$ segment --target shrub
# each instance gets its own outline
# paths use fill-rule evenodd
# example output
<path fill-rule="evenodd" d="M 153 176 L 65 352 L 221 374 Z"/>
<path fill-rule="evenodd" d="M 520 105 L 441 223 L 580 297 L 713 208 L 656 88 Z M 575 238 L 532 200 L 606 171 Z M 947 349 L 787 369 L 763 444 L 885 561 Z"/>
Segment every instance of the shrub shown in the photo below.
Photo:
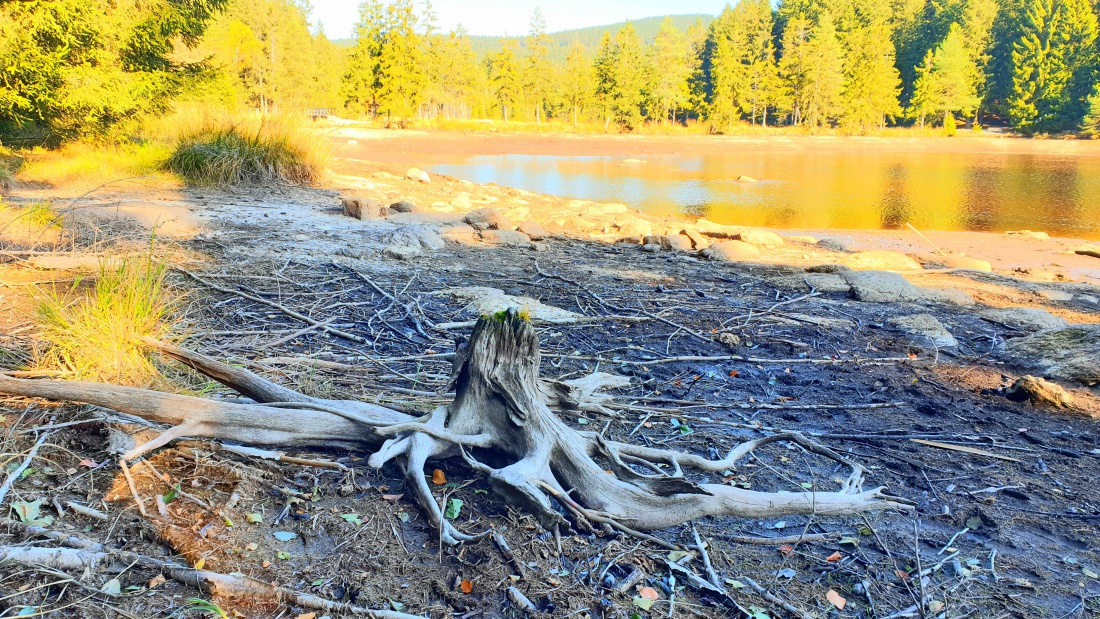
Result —
<path fill-rule="evenodd" d="M 944 135 L 948 137 L 954 137 L 957 133 L 957 124 L 953 114 L 948 113 L 945 117 L 944 124 Z"/>
<path fill-rule="evenodd" d="M 236 120 L 208 121 L 197 129 L 182 132 L 166 168 L 182 176 L 188 183 L 201 186 L 239 184 L 289 183 L 298 184 L 317 180 L 324 169 L 327 155 L 319 137 L 309 134 L 294 123 L 284 119 L 266 118 L 259 120 Z"/>
<path fill-rule="evenodd" d="M 147 386 L 160 375 L 147 355 L 139 337 L 148 336 L 160 339 L 168 336 L 170 331 L 170 317 L 174 304 L 164 286 L 166 266 L 147 255 L 102 261 L 94 286 L 87 286 L 78 280 L 68 292 L 63 294 L 54 290 L 42 295 L 37 308 L 39 322 L 50 348 L 45 364 L 71 371 L 77 379 L 112 382 L 117 384 Z"/>

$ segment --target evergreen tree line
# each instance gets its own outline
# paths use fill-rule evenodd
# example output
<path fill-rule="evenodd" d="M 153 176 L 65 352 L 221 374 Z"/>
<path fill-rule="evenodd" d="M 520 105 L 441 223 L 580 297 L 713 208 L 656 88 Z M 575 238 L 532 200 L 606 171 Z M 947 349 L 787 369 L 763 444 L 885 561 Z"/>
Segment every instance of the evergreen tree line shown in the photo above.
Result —
<path fill-rule="evenodd" d="M 698 118 L 720 133 L 737 123 L 840 128 L 855 134 L 887 126 L 943 126 L 952 132 L 957 122 L 1003 122 L 1025 133 L 1100 130 L 1100 55 L 1096 6 L 1092 0 L 781 0 L 774 9 L 770 0 L 739 0 L 704 28 L 700 22 L 684 31 L 666 19 L 652 43 L 644 45 L 629 22 L 592 50 L 575 41 L 563 62 L 550 59 L 543 17 L 537 10 L 522 49 L 507 39 L 501 50 L 477 57 L 464 31 L 436 33 L 430 4 L 420 11 L 412 0 L 369 0 L 363 4 L 343 83 L 344 101 L 354 110 L 395 120 L 430 117 L 597 121 L 629 130 L 644 122 L 666 123 Z"/>

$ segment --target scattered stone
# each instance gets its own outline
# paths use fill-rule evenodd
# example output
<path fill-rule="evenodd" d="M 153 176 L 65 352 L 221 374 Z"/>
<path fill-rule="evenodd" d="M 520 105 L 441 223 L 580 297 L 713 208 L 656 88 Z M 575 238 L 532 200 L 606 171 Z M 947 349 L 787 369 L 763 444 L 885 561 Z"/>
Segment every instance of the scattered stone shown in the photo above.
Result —
<path fill-rule="evenodd" d="M 792 236 L 783 236 L 782 238 L 786 241 L 796 242 L 805 244 L 816 245 L 820 242 L 816 237 L 805 235 L 794 235 Z"/>
<path fill-rule="evenodd" d="M 663 251 L 663 248 L 660 244 L 652 243 L 642 245 L 641 250 L 650 253 L 655 253 Z"/>
<path fill-rule="evenodd" d="M 1029 401 L 1036 404 L 1058 407 L 1072 407 L 1074 403 L 1074 397 L 1058 384 L 1049 382 L 1043 378 L 1027 375 L 1016 380 L 1006 391 L 1006 397 L 1011 400 L 1018 401 Z"/>
<path fill-rule="evenodd" d="M 723 344 L 732 348 L 741 346 L 742 341 L 739 335 L 729 333 L 721 333 L 718 337 L 718 341 Z"/>
<path fill-rule="evenodd" d="M 1029 366 L 1041 371 L 1044 376 L 1062 381 L 1092 385 L 1100 382 L 1100 365 L 1097 361 L 1100 357 L 1100 325 L 1091 324 L 1087 325 L 1074 325 L 1066 328 L 1042 331 L 1026 337 L 1010 340 L 1005 347 L 1006 351 Z"/>
<path fill-rule="evenodd" d="M 389 206 L 389 210 L 394 213 L 415 213 L 423 211 L 417 205 L 411 202 L 402 200 L 394 203 Z"/>
<path fill-rule="evenodd" d="M 751 183 L 760 182 L 756 178 L 746 175 L 739 175 L 736 180 L 739 182 Z"/>
<path fill-rule="evenodd" d="M 855 270 L 870 270 L 885 271 L 922 270 L 921 265 L 915 260 L 907 255 L 892 251 L 884 250 L 871 250 L 855 253 L 844 256 L 840 259 L 840 264 L 847 266 Z"/>
<path fill-rule="evenodd" d="M 460 192 L 450 200 L 455 208 L 466 210 L 472 208 L 473 204 L 470 195 L 464 192 Z"/>
<path fill-rule="evenodd" d="M 387 241 L 390 246 L 406 246 L 428 251 L 435 251 L 444 248 L 445 243 L 442 237 L 430 227 L 422 225 L 406 225 L 398 228 L 388 235 Z"/>
<path fill-rule="evenodd" d="M 1022 331 L 1033 332 L 1049 329 L 1058 329 L 1068 327 L 1068 322 L 1062 318 L 1053 315 L 1045 309 L 1024 307 L 1010 307 L 984 310 L 977 313 L 978 317 L 986 321 Z"/>
<path fill-rule="evenodd" d="M 101 259 L 98 255 L 90 254 L 85 255 L 77 254 L 41 254 L 31 256 L 28 260 L 30 266 L 40 269 L 51 270 L 94 271 L 99 269 Z"/>
<path fill-rule="evenodd" d="M 784 244 L 783 238 L 773 232 L 762 230 L 752 229 L 748 229 L 734 235 L 734 239 L 754 245 L 766 247 L 778 247 Z"/>
<path fill-rule="evenodd" d="M 1037 294 L 1047 300 L 1059 302 L 1067 302 L 1072 300 L 1074 296 L 1072 293 L 1056 290 L 1044 289 L 1037 291 Z"/>
<path fill-rule="evenodd" d="M 683 235 L 676 234 L 674 235 L 650 235 L 644 237 L 644 244 L 657 244 L 666 250 L 673 250 L 690 251 L 692 248 L 692 243 L 690 239 Z"/>
<path fill-rule="evenodd" d="M 632 218 L 621 219 L 615 224 L 618 229 L 618 233 L 625 237 L 635 238 L 636 241 L 652 234 L 652 225 L 650 221 L 641 218 L 631 217 Z"/>
<path fill-rule="evenodd" d="M 532 242 L 530 245 L 531 249 L 536 252 L 544 252 L 549 250 L 549 245 L 545 243 L 536 242 Z"/>
<path fill-rule="evenodd" d="M 1077 255 L 1090 256 L 1088 257 L 1100 258 L 1100 246 L 1089 244 L 1085 244 L 1074 249 L 1074 251 Z"/>
<path fill-rule="evenodd" d="M 701 253 L 710 260 L 728 261 L 731 262 L 754 261 L 760 257 L 760 250 L 755 246 L 745 242 L 737 240 L 729 240 L 715 243 Z"/>
<path fill-rule="evenodd" d="M 935 261 L 946 267 L 951 268 L 974 270 L 988 272 L 992 272 L 992 266 L 990 262 L 961 255 L 949 255 L 947 256 L 936 256 Z"/>
<path fill-rule="evenodd" d="M 422 255 L 422 250 L 418 247 L 413 247 L 405 245 L 393 245 L 387 247 L 383 250 L 383 254 L 388 257 L 400 260 L 410 260 Z"/>
<path fill-rule="evenodd" d="M 920 289 L 903 277 L 896 273 L 877 271 L 855 271 L 843 275 L 850 286 L 850 295 L 855 299 L 862 302 L 884 303 L 897 302 L 917 302 L 925 299 Z"/>
<path fill-rule="evenodd" d="M 469 225 L 461 224 L 443 230 L 440 234 L 441 238 L 446 241 L 464 245 L 468 245 L 475 244 L 478 240 L 477 231 Z"/>
<path fill-rule="evenodd" d="M 499 230 L 492 229 L 481 231 L 481 238 L 483 242 L 490 245 L 503 246 L 525 246 L 530 245 L 531 241 L 529 236 L 521 232 L 513 230 Z"/>
<path fill-rule="evenodd" d="M 511 222 L 493 207 L 483 207 L 467 213 L 463 221 L 478 231 L 494 229 L 501 230 L 510 230 L 514 228 Z"/>
<path fill-rule="evenodd" d="M 1004 234 L 1011 236 L 1015 236 L 1032 240 L 1049 241 L 1050 239 L 1049 235 L 1044 232 L 1036 232 L 1029 230 L 1021 230 L 1017 231 L 1009 231 Z"/>
<path fill-rule="evenodd" d="M 520 232 L 528 236 L 532 240 L 538 241 L 543 239 L 550 235 L 535 220 L 526 220 L 521 222 L 517 229 Z"/>
<path fill-rule="evenodd" d="M 533 320 L 562 324 L 574 322 L 581 316 L 573 312 L 552 306 L 544 305 L 537 299 L 526 297 L 509 295 L 496 288 L 477 286 L 447 289 L 433 294 L 439 294 L 451 297 L 467 303 L 467 307 L 479 315 L 490 315 L 512 308 L 525 310 Z"/>
<path fill-rule="evenodd" d="M 699 250 L 703 250 L 710 246 L 710 242 L 697 230 L 691 227 L 686 227 L 680 232 L 691 241 L 694 249 Z"/>
<path fill-rule="evenodd" d="M 809 267 L 805 270 L 810 273 L 824 273 L 833 274 L 838 273 L 851 272 L 853 269 L 847 266 L 836 264 L 823 264 Z"/>
<path fill-rule="evenodd" d="M 907 334 L 927 339 L 938 348 L 956 347 L 959 343 L 956 339 L 943 325 L 940 321 L 930 314 L 918 314 L 909 316 L 899 317 L 888 320 L 888 324 L 892 327 Z"/>
<path fill-rule="evenodd" d="M 389 209 L 385 207 L 377 200 L 370 198 L 359 196 L 342 199 L 343 215 L 360 220 L 384 217 L 389 216 Z"/>
<path fill-rule="evenodd" d="M 415 167 L 407 169 L 405 177 L 409 180 L 425 183 L 430 183 L 430 177 L 427 172 L 421 170 Z"/>

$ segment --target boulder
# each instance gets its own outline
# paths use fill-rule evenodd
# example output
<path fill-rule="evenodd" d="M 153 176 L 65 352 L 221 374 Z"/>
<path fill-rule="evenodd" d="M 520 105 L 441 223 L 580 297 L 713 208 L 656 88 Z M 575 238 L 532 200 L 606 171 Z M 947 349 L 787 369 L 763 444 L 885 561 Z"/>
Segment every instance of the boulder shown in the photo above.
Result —
<path fill-rule="evenodd" d="M 898 252 L 883 250 L 870 250 L 855 253 L 844 256 L 840 259 L 840 264 L 856 270 L 898 271 L 905 270 L 921 270 L 921 266 L 917 261 L 906 255 Z"/>
<path fill-rule="evenodd" d="M 657 244 L 666 250 L 674 250 L 688 251 L 692 249 L 692 244 L 689 238 L 682 235 L 676 234 L 674 235 L 653 235 L 645 236 L 643 240 L 643 244 Z"/>
<path fill-rule="evenodd" d="M 992 266 L 990 262 L 961 255 L 948 255 L 946 256 L 937 256 L 934 260 L 946 267 L 951 268 L 974 270 L 988 272 L 992 272 Z"/>
<path fill-rule="evenodd" d="M 836 238 L 825 238 L 819 240 L 817 244 L 818 247 L 829 250 L 839 252 L 848 252 L 848 243 L 844 240 Z"/>
<path fill-rule="evenodd" d="M 1044 289 L 1036 292 L 1037 295 L 1047 300 L 1059 302 L 1067 302 L 1073 300 L 1074 294 L 1058 290 Z"/>
<path fill-rule="evenodd" d="M 735 348 L 741 346 L 742 342 L 740 336 L 732 333 L 724 332 L 719 334 L 718 339 L 719 342 L 731 348 Z"/>
<path fill-rule="evenodd" d="M 702 252 L 707 258 L 713 260 L 734 262 L 751 261 L 757 260 L 760 256 L 760 250 L 755 246 L 745 242 L 737 240 L 728 240 L 714 243 L 708 248 Z"/>
<path fill-rule="evenodd" d="M 1057 407 L 1072 407 L 1074 403 L 1074 397 L 1058 384 L 1049 382 L 1042 378 L 1029 375 L 1017 379 L 1004 393 L 1008 399 L 1016 401 L 1029 401 L 1035 404 Z"/>
<path fill-rule="evenodd" d="M 850 295 L 855 299 L 862 302 L 884 303 L 899 302 L 917 302 L 926 299 L 921 290 L 899 274 L 879 271 L 855 271 L 843 274 L 850 287 Z"/>
<path fill-rule="evenodd" d="M 1023 307 L 1009 307 L 984 310 L 977 313 L 978 317 L 989 322 L 997 324 L 1013 329 L 1030 332 L 1034 332 L 1049 329 L 1060 329 L 1068 326 L 1068 322 L 1062 318 L 1052 315 L 1046 309 Z"/>
<path fill-rule="evenodd" d="M 971 306 L 975 305 L 975 300 L 970 294 L 960 289 L 954 288 L 919 287 L 925 301 L 936 303 L 964 306 Z"/>
<path fill-rule="evenodd" d="M 513 230 L 491 230 L 482 230 L 481 235 L 482 241 L 489 245 L 502 246 L 527 246 L 531 244 L 531 239 L 525 234 L 521 232 Z"/>
<path fill-rule="evenodd" d="M 419 247 L 415 247 L 404 245 L 392 245 L 387 247 L 383 250 L 383 254 L 388 257 L 400 260 L 410 260 L 422 255 L 422 251 Z"/>
<path fill-rule="evenodd" d="M 805 235 L 791 235 L 781 237 L 786 241 L 796 242 L 805 244 L 816 245 L 819 243 L 818 239 L 816 237 Z"/>
<path fill-rule="evenodd" d="M 1032 240 L 1045 241 L 1049 241 L 1050 239 L 1049 235 L 1044 232 L 1036 232 L 1029 230 L 1021 230 L 1017 231 L 1009 231 L 1004 234 L 1008 235 Z"/>
<path fill-rule="evenodd" d="M 538 241 L 543 239 L 550 235 L 535 220 L 527 220 L 522 222 L 521 222 L 517 229 L 517 231 L 527 235 L 532 240 Z"/>
<path fill-rule="evenodd" d="M 1100 246 L 1089 244 L 1085 244 L 1075 248 L 1074 251 L 1077 255 L 1090 256 L 1088 257 L 1100 258 Z"/>
<path fill-rule="evenodd" d="M 451 203 L 455 208 L 467 210 L 472 208 L 473 204 L 470 195 L 465 192 L 460 192 L 451 199 Z"/>
<path fill-rule="evenodd" d="M 850 285 L 841 275 L 833 273 L 808 273 L 803 276 L 790 276 L 790 279 L 799 281 L 816 291 L 825 293 L 846 292 L 850 289 Z"/>
<path fill-rule="evenodd" d="M 1075 325 L 1061 329 L 1044 330 L 1029 336 L 1010 340 L 1005 346 L 1005 351 L 1024 365 L 1040 371 L 1044 376 L 1058 380 L 1089 385 L 1100 383 L 1100 325 L 1090 324 L 1088 325 Z"/>
<path fill-rule="evenodd" d="M 478 240 L 477 231 L 469 225 L 461 224 L 447 228 L 440 233 L 440 237 L 445 241 L 459 244 L 468 245 L 475 244 Z"/>
<path fill-rule="evenodd" d="M 888 325 L 895 329 L 916 337 L 921 341 L 926 340 L 930 342 L 938 348 L 956 347 L 959 343 L 956 339 L 943 325 L 940 321 L 933 316 L 928 314 L 913 315 L 893 318 L 887 321 Z"/>
<path fill-rule="evenodd" d="M 414 213 L 423 211 L 417 205 L 411 202 L 402 200 L 389 205 L 389 210 L 393 213 Z"/>
<path fill-rule="evenodd" d="M 757 246 L 770 247 L 778 247 L 784 244 L 782 237 L 770 231 L 754 229 L 750 229 L 739 232 L 732 237 L 737 240 Z"/>
<path fill-rule="evenodd" d="M 647 220 L 635 217 L 620 219 L 615 224 L 619 234 L 624 237 L 635 238 L 636 241 L 651 235 L 653 231 L 651 222 Z"/>
<path fill-rule="evenodd" d="M 405 246 L 412 247 L 427 251 L 435 251 L 444 248 L 445 243 L 442 237 L 431 227 L 420 225 L 407 225 L 398 228 L 387 236 L 387 243 L 392 246 Z"/>
<path fill-rule="evenodd" d="M 663 248 L 660 244 L 650 243 L 648 244 L 643 244 L 641 248 L 643 252 L 651 253 L 655 253 L 663 251 Z"/>
<path fill-rule="evenodd" d="M 343 215 L 354 218 L 359 220 L 379 218 L 388 216 L 389 212 L 388 207 L 383 206 L 379 201 L 374 199 L 360 196 L 342 198 Z"/>
<path fill-rule="evenodd" d="M 409 180 L 425 183 L 430 183 L 430 177 L 427 172 L 421 170 L 415 167 L 407 169 L 405 178 Z"/>
<path fill-rule="evenodd" d="M 468 212 L 464 218 L 464 222 L 477 230 L 488 230 L 492 229 L 501 230 L 510 230 L 514 228 L 511 222 L 497 210 L 491 207 L 484 207 Z"/>
<path fill-rule="evenodd" d="M 699 231 L 692 227 L 686 227 L 680 232 L 691 241 L 694 249 L 699 250 L 703 250 L 710 246 L 710 243 Z"/>

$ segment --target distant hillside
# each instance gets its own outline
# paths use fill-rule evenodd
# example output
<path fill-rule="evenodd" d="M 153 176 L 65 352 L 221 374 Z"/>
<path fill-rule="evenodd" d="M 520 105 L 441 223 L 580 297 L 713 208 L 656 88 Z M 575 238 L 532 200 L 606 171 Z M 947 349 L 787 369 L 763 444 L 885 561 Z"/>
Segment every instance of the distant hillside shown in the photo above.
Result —
<path fill-rule="evenodd" d="M 613 35 L 625 25 L 626 21 L 612 24 L 557 32 L 548 34 L 551 43 L 550 58 L 555 61 L 563 61 L 574 41 L 580 41 L 591 54 L 598 48 L 604 32 L 608 32 Z M 480 57 L 500 50 L 504 40 L 509 39 L 515 41 L 521 50 L 524 45 L 525 36 L 503 37 L 481 36 L 471 36 L 471 45 L 476 54 Z M 657 16 L 630 21 L 645 44 L 650 44 L 656 36 L 666 16 Z M 698 21 L 704 26 L 708 26 L 715 16 L 702 14 L 670 15 L 675 28 L 685 32 Z"/>

